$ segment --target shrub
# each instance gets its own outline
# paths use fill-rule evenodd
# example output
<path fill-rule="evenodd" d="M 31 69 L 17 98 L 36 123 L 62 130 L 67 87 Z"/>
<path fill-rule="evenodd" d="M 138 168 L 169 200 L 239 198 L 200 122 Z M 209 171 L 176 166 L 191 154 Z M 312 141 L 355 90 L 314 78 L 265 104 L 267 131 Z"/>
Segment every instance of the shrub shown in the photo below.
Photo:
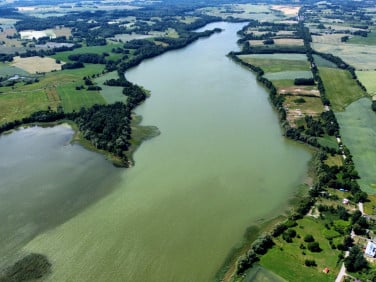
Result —
<path fill-rule="evenodd" d="M 321 249 L 318 242 L 312 242 L 308 243 L 308 246 L 307 246 L 310 251 L 313 252 L 320 252 L 321 250 Z"/>
<path fill-rule="evenodd" d="M 305 261 L 305 265 L 309 267 L 316 266 L 318 265 L 316 264 L 315 260 L 306 259 Z"/>
<path fill-rule="evenodd" d="M 307 234 L 304 238 L 304 241 L 309 243 L 310 242 L 314 242 L 314 238 L 311 234 Z"/>

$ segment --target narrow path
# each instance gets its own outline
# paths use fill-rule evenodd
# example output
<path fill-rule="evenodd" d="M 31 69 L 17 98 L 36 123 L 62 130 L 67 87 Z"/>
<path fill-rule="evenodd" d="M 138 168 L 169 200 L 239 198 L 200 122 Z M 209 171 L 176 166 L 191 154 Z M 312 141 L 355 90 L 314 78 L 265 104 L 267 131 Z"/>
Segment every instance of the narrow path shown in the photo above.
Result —
<path fill-rule="evenodd" d="M 346 274 L 346 269 L 344 263 L 342 263 L 342 266 L 340 270 L 339 274 L 338 274 L 336 279 L 335 282 L 340 282 L 344 279 L 343 278 Z M 345 257 L 346 257 L 350 254 L 349 253 L 347 250 L 345 253 Z"/>
<path fill-rule="evenodd" d="M 362 214 L 363 216 L 364 214 L 364 210 L 363 203 L 359 202 L 358 205 L 359 210 Z"/>

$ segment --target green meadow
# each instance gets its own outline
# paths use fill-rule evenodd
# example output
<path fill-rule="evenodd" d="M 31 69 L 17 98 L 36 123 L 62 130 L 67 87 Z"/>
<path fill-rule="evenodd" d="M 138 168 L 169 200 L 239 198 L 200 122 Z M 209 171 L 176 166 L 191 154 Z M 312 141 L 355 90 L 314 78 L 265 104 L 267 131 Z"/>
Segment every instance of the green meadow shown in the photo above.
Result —
<path fill-rule="evenodd" d="M 366 94 L 358 85 L 355 80 L 351 78 L 351 76 L 349 72 L 345 70 L 328 68 L 320 68 L 319 70 L 321 78 L 322 78 L 326 92 L 326 94 L 331 103 L 332 109 L 335 111 L 344 111 L 345 107 L 349 105 L 353 102 L 365 96 Z"/>
<path fill-rule="evenodd" d="M 309 70 L 309 65 L 308 61 L 297 60 L 275 59 L 271 57 L 272 58 L 256 58 L 252 56 L 254 55 L 242 55 L 244 56 L 239 56 L 240 58 L 241 59 L 247 63 L 257 66 L 261 67 L 264 71 L 266 73 L 274 72 L 293 71 L 305 71 Z"/>
<path fill-rule="evenodd" d="M 376 174 L 375 176 L 376 167 L 376 113 L 371 110 L 371 100 L 367 98 L 362 98 L 348 106 L 345 111 L 335 114 L 339 123 L 344 144 L 350 149 L 357 170 L 361 178 L 358 182 L 362 189 L 368 193 L 372 194 L 376 194 Z"/>
<path fill-rule="evenodd" d="M 288 243 L 280 237 L 274 239 L 275 246 L 266 253 L 260 260 L 260 265 L 280 276 L 288 281 L 303 281 L 307 282 L 328 281 L 334 281 L 336 276 L 339 271 L 341 264 L 337 263 L 340 250 L 330 248 L 329 241 L 324 237 L 324 233 L 325 228 L 322 220 L 307 216 L 297 221 L 298 226 L 292 228 L 297 232 L 297 237 L 292 239 L 292 243 Z M 306 249 L 307 245 L 303 238 L 308 234 L 312 235 L 322 250 L 319 252 L 312 252 Z M 305 266 L 305 259 L 314 260 L 318 266 L 310 267 Z M 327 267 L 330 269 L 328 274 L 323 273 L 323 269 Z"/>
<path fill-rule="evenodd" d="M 376 71 L 372 70 L 368 71 L 357 71 L 356 74 L 360 82 L 366 87 L 367 91 L 367 93 L 373 96 L 374 95 L 376 95 Z"/>

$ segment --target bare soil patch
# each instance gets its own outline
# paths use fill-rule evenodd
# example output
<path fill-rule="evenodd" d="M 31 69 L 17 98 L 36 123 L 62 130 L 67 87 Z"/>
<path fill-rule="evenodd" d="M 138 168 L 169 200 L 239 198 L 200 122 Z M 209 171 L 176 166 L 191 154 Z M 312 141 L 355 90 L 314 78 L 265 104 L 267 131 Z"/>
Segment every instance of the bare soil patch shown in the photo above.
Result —
<path fill-rule="evenodd" d="M 284 87 L 278 88 L 278 93 L 282 95 L 291 94 L 289 95 L 306 96 L 311 96 L 320 97 L 320 92 L 316 89 L 311 89 L 311 87 L 307 87 L 301 86 L 298 87 L 294 86 L 290 86 L 292 87 Z"/>

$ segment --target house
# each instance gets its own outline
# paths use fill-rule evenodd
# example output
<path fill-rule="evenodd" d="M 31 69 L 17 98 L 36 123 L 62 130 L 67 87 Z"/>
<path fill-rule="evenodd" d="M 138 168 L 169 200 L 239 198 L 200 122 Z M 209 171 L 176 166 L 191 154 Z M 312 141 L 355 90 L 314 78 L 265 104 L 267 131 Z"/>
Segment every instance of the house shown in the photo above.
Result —
<path fill-rule="evenodd" d="M 345 198 L 344 198 L 342 202 L 343 204 L 347 205 L 349 203 L 349 199 Z"/>
<path fill-rule="evenodd" d="M 376 255 L 376 245 L 373 241 L 369 241 L 366 248 L 365 253 L 367 256 L 371 257 L 375 257 Z"/>
<path fill-rule="evenodd" d="M 327 267 L 322 271 L 325 273 L 329 273 L 329 271 L 330 271 L 328 267 Z"/>

